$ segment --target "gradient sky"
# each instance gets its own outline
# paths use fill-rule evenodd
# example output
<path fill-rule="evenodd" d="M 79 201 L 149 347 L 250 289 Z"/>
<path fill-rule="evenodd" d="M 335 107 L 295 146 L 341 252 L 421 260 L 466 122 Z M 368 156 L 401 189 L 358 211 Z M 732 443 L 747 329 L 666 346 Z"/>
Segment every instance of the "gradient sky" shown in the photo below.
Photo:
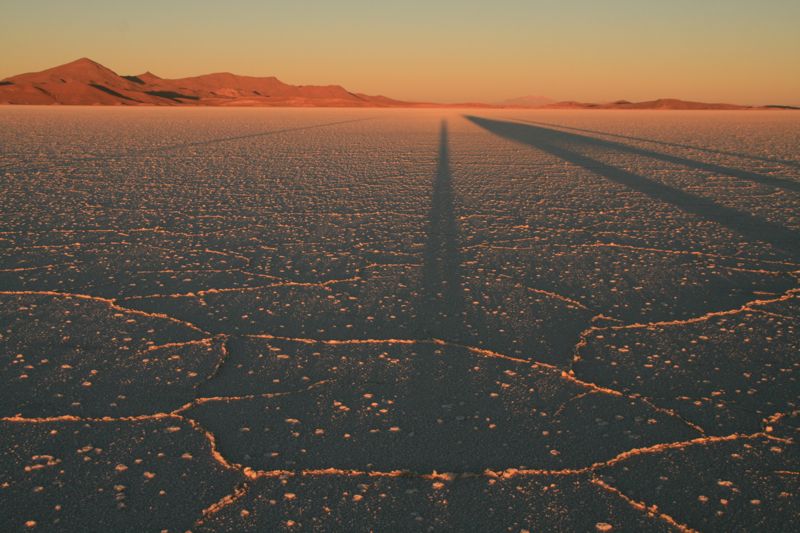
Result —
<path fill-rule="evenodd" d="M 136 74 L 148 70 L 167 78 L 222 71 L 253 75 L 273 75 L 290 84 L 341 84 L 351 90 L 419 101 L 493 101 L 533 94 L 588 101 L 637 100 L 666 97 L 751 104 L 780 103 L 800 105 L 800 0 L 490 0 L 407 0 L 394 2 L 378 0 L 207 1 L 201 0 L 140 0 L 122 3 L 105 0 L 0 0 L 0 77 L 39 70 L 87 56 L 122 74 Z"/>

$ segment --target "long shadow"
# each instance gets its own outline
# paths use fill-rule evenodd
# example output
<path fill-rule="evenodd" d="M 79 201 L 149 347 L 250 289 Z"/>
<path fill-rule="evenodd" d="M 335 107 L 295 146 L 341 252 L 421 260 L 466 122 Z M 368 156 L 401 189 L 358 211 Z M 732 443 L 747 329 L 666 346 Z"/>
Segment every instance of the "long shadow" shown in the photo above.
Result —
<path fill-rule="evenodd" d="M 795 192 L 800 192 L 800 181 L 777 177 L 764 175 L 753 172 L 690 159 L 645 149 L 604 139 L 576 134 L 572 134 L 549 128 L 545 130 L 558 134 L 563 134 L 565 139 L 591 146 L 619 151 L 676 164 L 708 172 L 725 175 Z M 577 130 L 610 135 L 602 132 L 594 132 L 590 130 L 583 130 L 525 120 L 520 120 L 525 123 L 552 126 L 556 126 L 560 128 Z M 647 139 L 628 137 L 632 139 L 650 141 Z M 683 146 L 675 144 L 673 146 Z"/>
<path fill-rule="evenodd" d="M 604 142 L 588 137 L 515 122 L 508 122 L 466 115 L 468 120 L 494 134 L 544 151 L 590 170 L 607 178 L 658 200 L 672 204 L 686 212 L 717 223 L 742 235 L 752 241 L 766 242 L 794 257 L 800 256 L 800 236 L 797 232 L 738 210 L 718 204 L 710 199 L 687 192 L 586 156 L 579 152 L 583 148 L 602 148 L 610 150 L 620 150 L 618 143 Z"/>
<path fill-rule="evenodd" d="M 625 135 L 602 131 L 568 126 L 561 124 L 519 119 L 520 121 L 538 125 L 583 132 L 624 139 L 647 142 L 660 145 L 694 150 L 752 160 L 772 163 L 776 163 L 800 168 L 800 162 L 788 160 L 758 156 L 750 154 L 745 154 L 687 144 L 677 143 L 634 136 Z"/>
<path fill-rule="evenodd" d="M 461 258 L 458 237 L 458 229 L 454 209 L 454 195 L 449 160 L 448 131 L 447 123 L 443 120 L 441 124 L 437 167 L 432 186 L 432 193 L 423 258 L 421 288 L 416 304 L 418 337 L 426 339 L 437 338 L 452 341 L 460 341 L 464 327 L 463 311 L 464 307 L 461 283 Z M 453 384 L 462 382 L 465 376 L 458 359 L 443 359 L 430 349 L 420 349 L 413 358 L 410 368 L 412 375 L 404 392 L 407 396 L 409 417 L 419 420 L 421 432 L 435 424 L 431 417 L 446 403 L 458 403 L 455 398 L 464 392 L 463 387 L 453 391 Z M 440 449 L 447 446 L 447 442 L 429 442 L 430 446 Z"/>
<path fill-rule="evenodd" d="M 428 218 L 427 235 L 424 252 L 422 272 L 422 292 L 417 313 L 424 336 L 451 339 L 458 338 L 463 328 L 463 314 L 464 306 L 461 273 L 461 257 L 458 239 L 458 229 L 454 209 L 454 196 L 449 161 L 447 124 L 445 120 L 441 123 L 438 163 L 433 185 L 432 198 Z"/>

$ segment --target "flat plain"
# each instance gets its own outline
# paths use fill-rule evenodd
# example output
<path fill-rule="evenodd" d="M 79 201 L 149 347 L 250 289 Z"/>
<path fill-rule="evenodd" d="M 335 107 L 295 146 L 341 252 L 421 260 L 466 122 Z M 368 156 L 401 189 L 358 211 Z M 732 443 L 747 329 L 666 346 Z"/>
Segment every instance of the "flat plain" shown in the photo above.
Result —
<path fill-rule="evenodd" d="M 5 107 L 0 116 L 0 531 L 86 531 L 790 531 L 800 522 L 798 428 L 800 328 L 800 120 L 795 112 L 734 112 L 73 108 Z"/>

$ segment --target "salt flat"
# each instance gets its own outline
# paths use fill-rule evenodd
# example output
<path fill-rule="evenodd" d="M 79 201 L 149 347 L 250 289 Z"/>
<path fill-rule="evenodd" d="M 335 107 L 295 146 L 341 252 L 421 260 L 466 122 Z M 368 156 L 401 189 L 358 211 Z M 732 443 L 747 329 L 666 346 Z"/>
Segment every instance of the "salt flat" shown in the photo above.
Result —
<path fill-rule="evenodd" d="M 109 531 L 438 530 L 780 530 L 798 521 L 798 373 L 800 342 L 800 119 L 792 112 L 525 111 L 521 110 L 133 109 L 0 107 L 0 445 L 0 529 Z"/>

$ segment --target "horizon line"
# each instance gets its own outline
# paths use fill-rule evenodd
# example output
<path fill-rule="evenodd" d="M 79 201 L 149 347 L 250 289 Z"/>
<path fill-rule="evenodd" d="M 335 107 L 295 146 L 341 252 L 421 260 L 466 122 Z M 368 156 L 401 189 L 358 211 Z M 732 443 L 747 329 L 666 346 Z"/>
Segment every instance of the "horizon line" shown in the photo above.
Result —
<path fill-rule="evenodd" d="M 715 99 L 711 101 L 689 97 L 657 97 L 628 99 L 624 98 L 580 100 L 555 98 L 539 94 L 535 95 L 531 94 L 490 101 L 471 100 L 439 101 L 430 100 L 426 101 L 399 100 L 384 93 L 372 96 L 397 102 L 391 107 L 476 107 L 538 109 L 576 109 L 617 110 L 673 110 L 668 107 L 625 107 L 659 103 L 667 105 L 671 102 L 681 104 L 696 104 L 702 106 L 732 106 L 743 110 L 754 109 L 800 109 L 800 104 L 772 102 L 757 104 L 739 104 Z M 34 76 L 48 71 L 88 62 L 111 72 L 120 78 L 129 79 L 148 75 L 165 82 L 169 82 L 223 75 L 256 80 L 273 80 L 285 85 L 297 88 L 341 88 L 355 95 L 365 95 L 359 91 L 348 89 L 339 83 L 294 84 L 286 82 L 274 74 L 265 75 L 239 74 L 229 70 L 223 70 L 177 77 L 166 77 L 155 74 L 150 69 L 138 74 L 123 74 L 87 56 L 84 56 L 74 60 L 38 71 L 29 71 L 0 78 L 3 85 L 14 84 L 13 79 L 28 76 Z M 527 99 L 540 100 L 539 104 L 526 106 L 523 102 Z M 27 105 L 25 104 L 10 104 L 0 101 L 0 105 Z M 725 110 L 715 107 L 706 110 Z M 682 107 L 676 110 L 690 110 Z M 82 105 L 80 104 L 61 104 L 65 105 Z"/>

